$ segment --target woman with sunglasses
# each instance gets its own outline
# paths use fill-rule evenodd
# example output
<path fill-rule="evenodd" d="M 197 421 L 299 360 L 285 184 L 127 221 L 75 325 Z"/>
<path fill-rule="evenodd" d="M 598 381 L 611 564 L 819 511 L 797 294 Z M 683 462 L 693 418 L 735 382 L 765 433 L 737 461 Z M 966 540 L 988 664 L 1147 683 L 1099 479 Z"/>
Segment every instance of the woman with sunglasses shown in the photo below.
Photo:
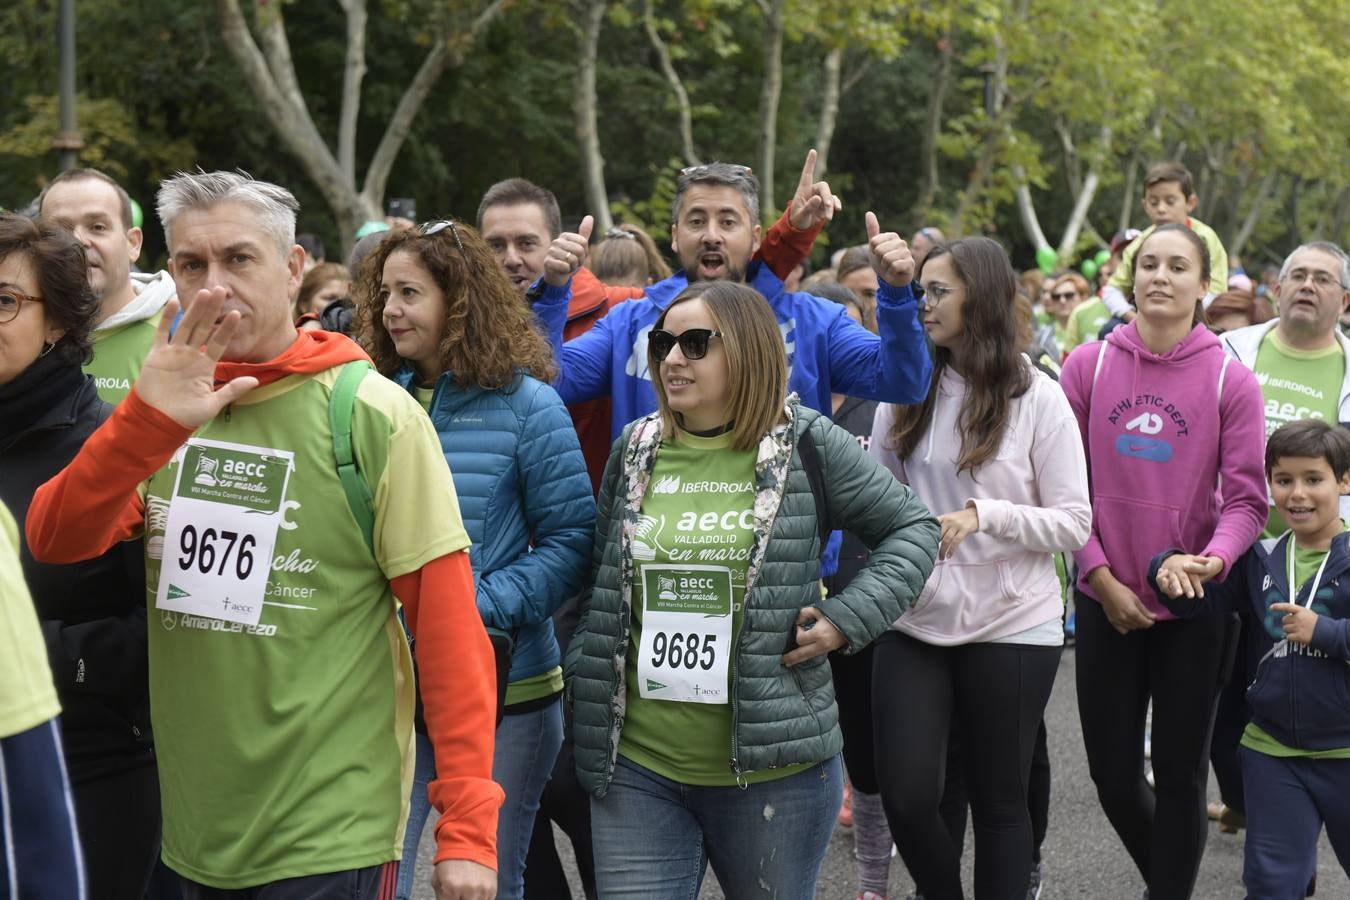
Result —
<path fill-rule="evenodd" d="M 1054 345 L 1062 350 L 1069 339 L 1069 324 L 1074 312 L 1090 295 L 1089 283 L 1083 276 L 1075 272 L 1067 272 L 1051 281 L 1049 300 L 1045 306 L 1045 311 L 1050 318 L 1049 324 L 1053 326 Z"/>
<path fill-rule="evenodd" d="M 659 410 L 625 427 L 609 458 L 600 494 L 592 581 L 581 593 L 581 620 L 568 652 L 568 691 L 573 704 L 578 776 L 589 792 L 600 897 L 696 897 L 708 862 L 729 897 L 810 898 L 841 801 L 840 733 L 827 652 L 861 650 L 910 603 L 931 566 L 938 536 L 935 523 L 915 498 L 869 458 L 850 434 L 787 394 L 787 363 L 780 329 L 764 298 L 745 285 L 725 281 L 692 284 L 671 301 L 655 323 L 648 346 Z M 822 599 L 818 573 L 823 534 L 845 522 L 874 549 L 847 589 Z"/>
<path fill-rule="evenodd" d="M 968 238 L 932 248 L 920 270 L 922 321 L 936 352 L 929 393 L 917 407 L 880 406 L 869 450 L 936 512 L 941 528 L 939 559 L 918 601 L 878 640 L 874 652 L 874 708 L 878 774 L 885 810 L 900 854 L 925 900 L 962 899 L 959 837 L 949 834 L 940 815 L 949 735 L 959 733 L 961 769 L 975 824 L 974 897 L 1007 900 L 1026 898 L 1034 854 L 1027 790 L 1036 738 L 1062 652 L 1062 601 L 1053 554 L 1081 547 L 1089 535 L 1090 512 L 1084 456 L 1072 411 L 1060 387 L 1018 350 L 1015 274 L 1002 247 L 987 238 Z"/>
<path fill-rule="evenodd" d="M 18 524 L 22 568 L 47 642 L 46 650 L 62 709 L 61 734 L 92 898 L 142 897 L 159 852 L 160 814 L 157 771 L 150 737 L 145 579 L 140 540 L 124 543 L 93 559 L 63 566 L 35 562 L 22 536 L 27 512 L 35 490 L 65 467 L 112 410 L 98 398 L 95 381 L 80 368 L 92 355 L 91 330 L 100 309 L 88 286 L 86 253 L 74 235 L 51 221 L 35 222 L 21 215 L 0 215 L 0 498 Z"/>
<path fill-rule="evenodd" d="M 358 285 L 358 332 L 378 371 L 408 388 L 428 410 L 442 441 L 469 536 L 478 608 L 488 629 L 513 638 L 504 713 L 496 734 L 493 777 L 506 791 L 498 822 L 498 898 L 521 898 L 526 854 L 539 801 L 562 741 L 560 656 L 551 616 L 564 600 L 576 592 L 584 576 L 595 507 L 578 441 L 567 411 L 547 381 L 556 372 L 549 346 L 535 327 L 531 313 L 478 233 L 464 224 L 444 221 L 390 234 L 366 260 Z M 428 811 L 427 782 L 434 777 L 432 747 L 419 724 L 415 781 L 398 888 L 399 898 L 410 898 L 418 844 Z"/>

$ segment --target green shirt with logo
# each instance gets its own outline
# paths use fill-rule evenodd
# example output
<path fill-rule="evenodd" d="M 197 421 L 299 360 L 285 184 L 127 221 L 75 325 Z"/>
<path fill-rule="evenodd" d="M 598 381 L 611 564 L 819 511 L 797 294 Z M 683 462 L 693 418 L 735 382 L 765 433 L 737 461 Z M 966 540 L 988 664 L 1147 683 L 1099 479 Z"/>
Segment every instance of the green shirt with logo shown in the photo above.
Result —
<path fill-rule="evenodd" d="M 83 367 L 86 373 L 94 376 L 100 398 L 111 405 L 117 405 L 125 398 L 139 374 L 144 360 L 150 350 L 162 316 L 162 311 L 150 317 L 107 330 L 92 332 L 94 358 Z"/>
<path fill-rule="evenodd" d="M 738 783 L 730 765 L 733 709 L 730 703 L 675 702 L 642 697 L 638 674 L 646 589 L 661 582 L 660 575 L 686 564 L 716 576 L 708 581 L 729 588 L 730 596 L 717 600 L 732 610 L 731 637 L 733 646 L 741 628 L 749 554 L 752 546 L 756 450 L 733 451 L 730 434 L 704 439 L 680 431 L 674 439 L 661 443 L 633 541 L 632 623 L 626 664 L 627 706 L 619 748 L 620 755 L 662 776 L 681 783 L 704 786 L 728 786 Z M 795 766 L 743 775 L 743 780 L 755 784 L 793 774 L 806 766 Z M 727 672 L 734 680 L 734 652 Z M 730 695 L 730 684 L 717 686 Z M 710 567 L 725 568 L 725 573 L 706 569 Z"/>
<path fill-rule="evenodd" d="M 1276 329 L 1271 329 L 1262 339 L 1255 362 L 1254 371 L 1260 385 L 1265 406 L 1266 439 L 1283 425 L 1301 419 L 1320 419 L 1336 424 L 1339 417 L 1339 399 L 1345 373 L 1345 358 L 1338 341 L 1318 350 L 1304 351 L 1291 348 L 1280 339 Z M 1272 505 L 1263 537 L 1274 537 L 1284 533 L 1288 528 Z"/>
<path fill-rule="evenodd" d="M 1100 329 L 1111 319 L 1111 314 L 1105 303 L 1099 298 L 1094 297 L 1082 303 L 1071 313 L 1068 324 L 1065 329 L 1061 345 L 1065 357 L 1075 348 L 1082 344 L 1097 340 Z"/>
<path fill-rule="evenodd" d="M 216 889 L 236 889 L 294 877 L 373 866 L 399 858 L 412 774 L 413 681 L 410 656 L 389 581 L 468 546 L 450 476 L 429 419 L 407 392 L 372 372 L 362 380 L 353 412 L 353 447 L 376 504 L 373 555 L 351 512 L 337 475 L 328 420 L 329 396 L 340 367 L 312 375 L 292 375 L 255 390 L 195 433 L 202 440 L 293 452 L 294 456 L 259 622 L 251 625 L 154 608 L 162 558 L 186 549 L 164 546 L 171 499 L 183 451 L 144 484 L 152 714 L 158 748 L 163 811 L 163 857 L 175 871 Z"/>

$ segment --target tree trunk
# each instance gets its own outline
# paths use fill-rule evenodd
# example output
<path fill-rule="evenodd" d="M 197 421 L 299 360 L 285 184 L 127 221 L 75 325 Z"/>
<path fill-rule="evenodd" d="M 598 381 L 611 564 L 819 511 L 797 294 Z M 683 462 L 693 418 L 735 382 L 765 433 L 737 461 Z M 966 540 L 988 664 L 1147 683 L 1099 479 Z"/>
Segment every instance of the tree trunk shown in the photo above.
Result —
<path fill-rule="evenodd" d="M 681 78 L 675 69 L 668 46 L 660 34 L 657 26 L 653 9 L 652 0 L 645 0 L 643 21 L 646 34 L 657 54 L 659 64 L 676 97 L 679 119 L 682 154 L 687 166 L 700 165 L 700 160 L 695 150 L 692 131 L 692 109 L 689 96 Z"/>
<path fill-rule="evenodd" d="M 600 147 L 598 131 L 596 85 L 596 62 L 599 36 L 608 0 L 584 0 L 580 18 L 581 24 L 578 51 L 578 65 L 574 97 L 575 132 L 580 150 L 586 202 L 590 213 L 594 216 L 597 230 L 602 234 L 608 231 L 613 225 L 604 180 L 604 162 Z"/>
<path fill-rule="evenodd" d="M 1241 255 L 1272 194 L 1277 178 L 1277 171 L 1272 170 L 1259 183 L 1256 194 L 1241 225 L 1230 238 L 1226 245 L 1226 251 L 1230 257 Z"/>
<path fill-rule="evenodd" d="M 1093 157 L 1076 198 L 1075 204 L 1062 236 L 1057 252 L 1060 257 L 1066 259 L 1070 258 L 1074 252 L 1100 181 L 1100 168 L 1101 160 L 1110 158 L 1110 147 L 1112 139 L 1112 130 L 1110 126 L 1102 126 L 1100 134 L 1098 151 Z"/>
<path fill-rule="evenodd" d="M 759 107 L 759 157 L 757 173 L 761 188 L 760 204 L 761 216 L 772 215 L 778 209 L 774 190 L 777 120 L 782 78 L 782 51 L 784 36 L 784 0 L 756 0 L 765 19 L 763 51 L 764 65 Z"/>
<path fill-rule="evenodd" d="M 1138 173 L 1139 156 L 1136 151 L 1131 157 L 1127 166 L 1126 177 L 1119 215 L 1117 221 L 1117 231 L 1122 232 L 1129 229 L 1134 208 L 1135 197 L 1134 196 Z"/>
<path fill-rule="evenodd" d="M 357 129 L 363 77 L 367 70 L 365 58 L 367 14 L 366 0 L 340 0 L 347 17 L 346 37 L 347 37 L 337 144 L 339 167 L 345 180 L 352 185 L 356 184 L 355 164 Z"/>
<path fill-rule="evenodd" d="M 1016 190 L 1016 198 L 1020 218 L 1027 235 L 1038 250 L 1049 247 L 1049 243 L 1040 224 L 1028 183 L 1025 178 L 1024 173 L 1019 167 L 1018 171 L 1020 183 Z"/>
<path fill-rule="evenodd" d="M 843 48 L 836 48 L 827 53 L 824 61 L 822 77 L 823 83 L 821 112 L 819 116 L 814 146 L 817 152 L 815 175 L 816 179 L 822 179 L 828 167 L 828 156 L 837 121 L 841 89 L 841 74 L 843 54 Z"/>
<path fill-rule="evenodd" d="M 336 155 L 321 136 L 299 88 L 284 27 L 282 5 L 264 0 L 255 0 L 259 37 L 256 42 L 241 11 L 239 0 L 215 0 L 222 39 L 263 112 L 284 146 L 292 153 L 323 196 L 339 226 L 345 252 L 350 251 L 356 229 L 364 220 L 379 218 L 389 172 L 426 97 L 447 65 L 460 65 L 464 50 L 473 43 L 478 33 L 498 15 L 508 0 L 489 0 L 466 29 L 454 35 L 437 38 L 409 85 L 388 123 L 367 169 L 363 188 L 358 192 L 355 175 L 355 154 L 360 85 L 365 70 L 365 0 L 340 0 L 348 17 L 342 105 L 339 116 L 339 135 Z"/>
<path fill-rule="evenodd" d="M 1350 221 L 1350 187 L 1341 190 L 1338 197 L 1329 235 L 1330 240 L 1344 247 L 1347 242 L 1344 237 L 1344 233 Z"/>
<path fill-rule="evenodd" d="M 913 218 L 920 226 L 932 208 L 938 184 L 938 138 L 941 132 L 943 106 L 949 81 L 953 51 L 953 36 L 949 31 L 940 37 L 937 44 L 938 54 L 938 65 L 930 87 L 921 152 L 922 182 L 918 197 L 913 208 Z"/>

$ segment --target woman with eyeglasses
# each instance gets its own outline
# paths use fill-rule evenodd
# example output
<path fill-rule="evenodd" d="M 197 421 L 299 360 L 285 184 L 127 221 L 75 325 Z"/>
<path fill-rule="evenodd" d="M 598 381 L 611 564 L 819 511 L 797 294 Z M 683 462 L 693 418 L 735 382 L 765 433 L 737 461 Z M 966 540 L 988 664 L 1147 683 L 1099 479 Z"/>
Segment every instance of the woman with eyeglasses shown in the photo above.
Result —
<path fill-rule="evenodd" d="M 498 823 L 498 898 L 521 898 L 526 854 L 539 802 L 562 741 L 560 656 L 551 616 L 566 598 L 576 592 L 584 576 L 595 508 L 577 437 L 562 401 L 547 383 L 556 371 L 550 350 L 519 293 L 513 289 L 489 247 L 472 227 L 444 220 L 392 234 L 366 259 L 357 288 L 358 332 L 378 371 L 405 386 L 427 409 L 442 441 L 469 536 L 478 608 L 502 655 L 508 638 L 511 647 L 503 714 L 496 735 L 493 776 L 506 792 Z M 431 744 L 419 723 L 415 780 L 397 893 L 410 898 L 419 840 L 428 811 L 427 783 L 435 776 Z"/>
<path fill-rule="evenodd" d="M 962 899 L 959 838 L 948 833 L 940 813 L 949 735 L 959 732 L 961 764 L 975 824 L 974 897 L 1021 900 L 1027 896 L 1033 860 L 1033 832 L 1028 813 L 1027 787 L 1039 725 L 1051 691 L 1063 645 L 1062 602 L 1053 554 L 1082 547 L 1089 534 L 1090 511 L 1083 451 L 1071 409 L 1061 389 L 1018 349 L 1015 274 L 1002 247 L 987 238 L 968 238 L 932 248 L 920 269 L 922 320 L 935 349 L 933 378 L 926 398 L 914 407 L 880 406 L 870 451 L 938 515 L 942 533 L 938 561 L 918 601 L 877 642 L 874 652 L 874 718 L 880 790 L 897 848 L 925 900 Z"/>
<path fill-rule="evenodd" d="M 658 318 L 647 344 L 659 410 L 626 426 L 611 454 L 601 488 L 591 581 L 582 592 L 581 620 L 568 652 L 568 693 L 573 705 L 578 776 L 589 792 L 600 897 L 696 897 L 709 862 L 728 897 L 810 898 L 841 801 L 840 735 L 827 652 L 859 652 L 910 604 L 932 564 L 938 530 L 927 510 L 867 456 L 852 436 L 787 394 L 787 362 L 778 323 L 762 296 L 744 284 L 695 282 L 675 297 Z M 818 564 L 824 538 L 835 523 L 848 525 L 874 549 L 848 588 L 822 599 Z"/>
<path fill-rule="evenodd" d="M 1090 296 L 1090 287 L 1087 280 L 1081 275 L 1075 272 L 1067 272 L 1057 277 L 1051 282 L 1049 300 L 1045 306 L 1045 311 L 1048 315 L 1053 329 L 1054 345 L 1062 350 L 1069 338 L 1068 327 L 1074 311 Z"/>
<path fill-rule="evenodd" d="M 82 563 L 55 565 L 35 562 L 22 536 L 28 508 L 36 489 L 63 469 L 112 410 L 98 398 L 95 381 L 80 368 L 92 355 L 91 331 L 100 307 L 88 288 L 86 252 L 73 234 L 51 221 L 33 221 L 21 215 L 0 215 L 0 498 L 17 523 L 22 567 L 41 625 L 61 707 L 61 735 L 92 898 L 143 897 L 159 851 L 160 807 L 150 727 L 144 567 L 140 540 L 128 542 Z"/>

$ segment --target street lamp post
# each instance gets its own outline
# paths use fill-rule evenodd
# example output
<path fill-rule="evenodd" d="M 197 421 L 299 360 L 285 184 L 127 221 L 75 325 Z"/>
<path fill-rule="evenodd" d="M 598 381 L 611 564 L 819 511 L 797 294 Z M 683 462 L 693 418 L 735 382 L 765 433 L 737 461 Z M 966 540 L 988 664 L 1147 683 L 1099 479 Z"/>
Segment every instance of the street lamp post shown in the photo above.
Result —
<path fill-rule="evenodd" d="M 77 165 L 79 151 L 84 145 L 77 128 L 75 107 L 76 77 L 75 16 L 74 0 L 59 0 L 57 28 L 60 57 L 59 66 L 59 130 L 52 140 L 52 148 L 58 151 L 60 168 L 64 171 Z"/>

